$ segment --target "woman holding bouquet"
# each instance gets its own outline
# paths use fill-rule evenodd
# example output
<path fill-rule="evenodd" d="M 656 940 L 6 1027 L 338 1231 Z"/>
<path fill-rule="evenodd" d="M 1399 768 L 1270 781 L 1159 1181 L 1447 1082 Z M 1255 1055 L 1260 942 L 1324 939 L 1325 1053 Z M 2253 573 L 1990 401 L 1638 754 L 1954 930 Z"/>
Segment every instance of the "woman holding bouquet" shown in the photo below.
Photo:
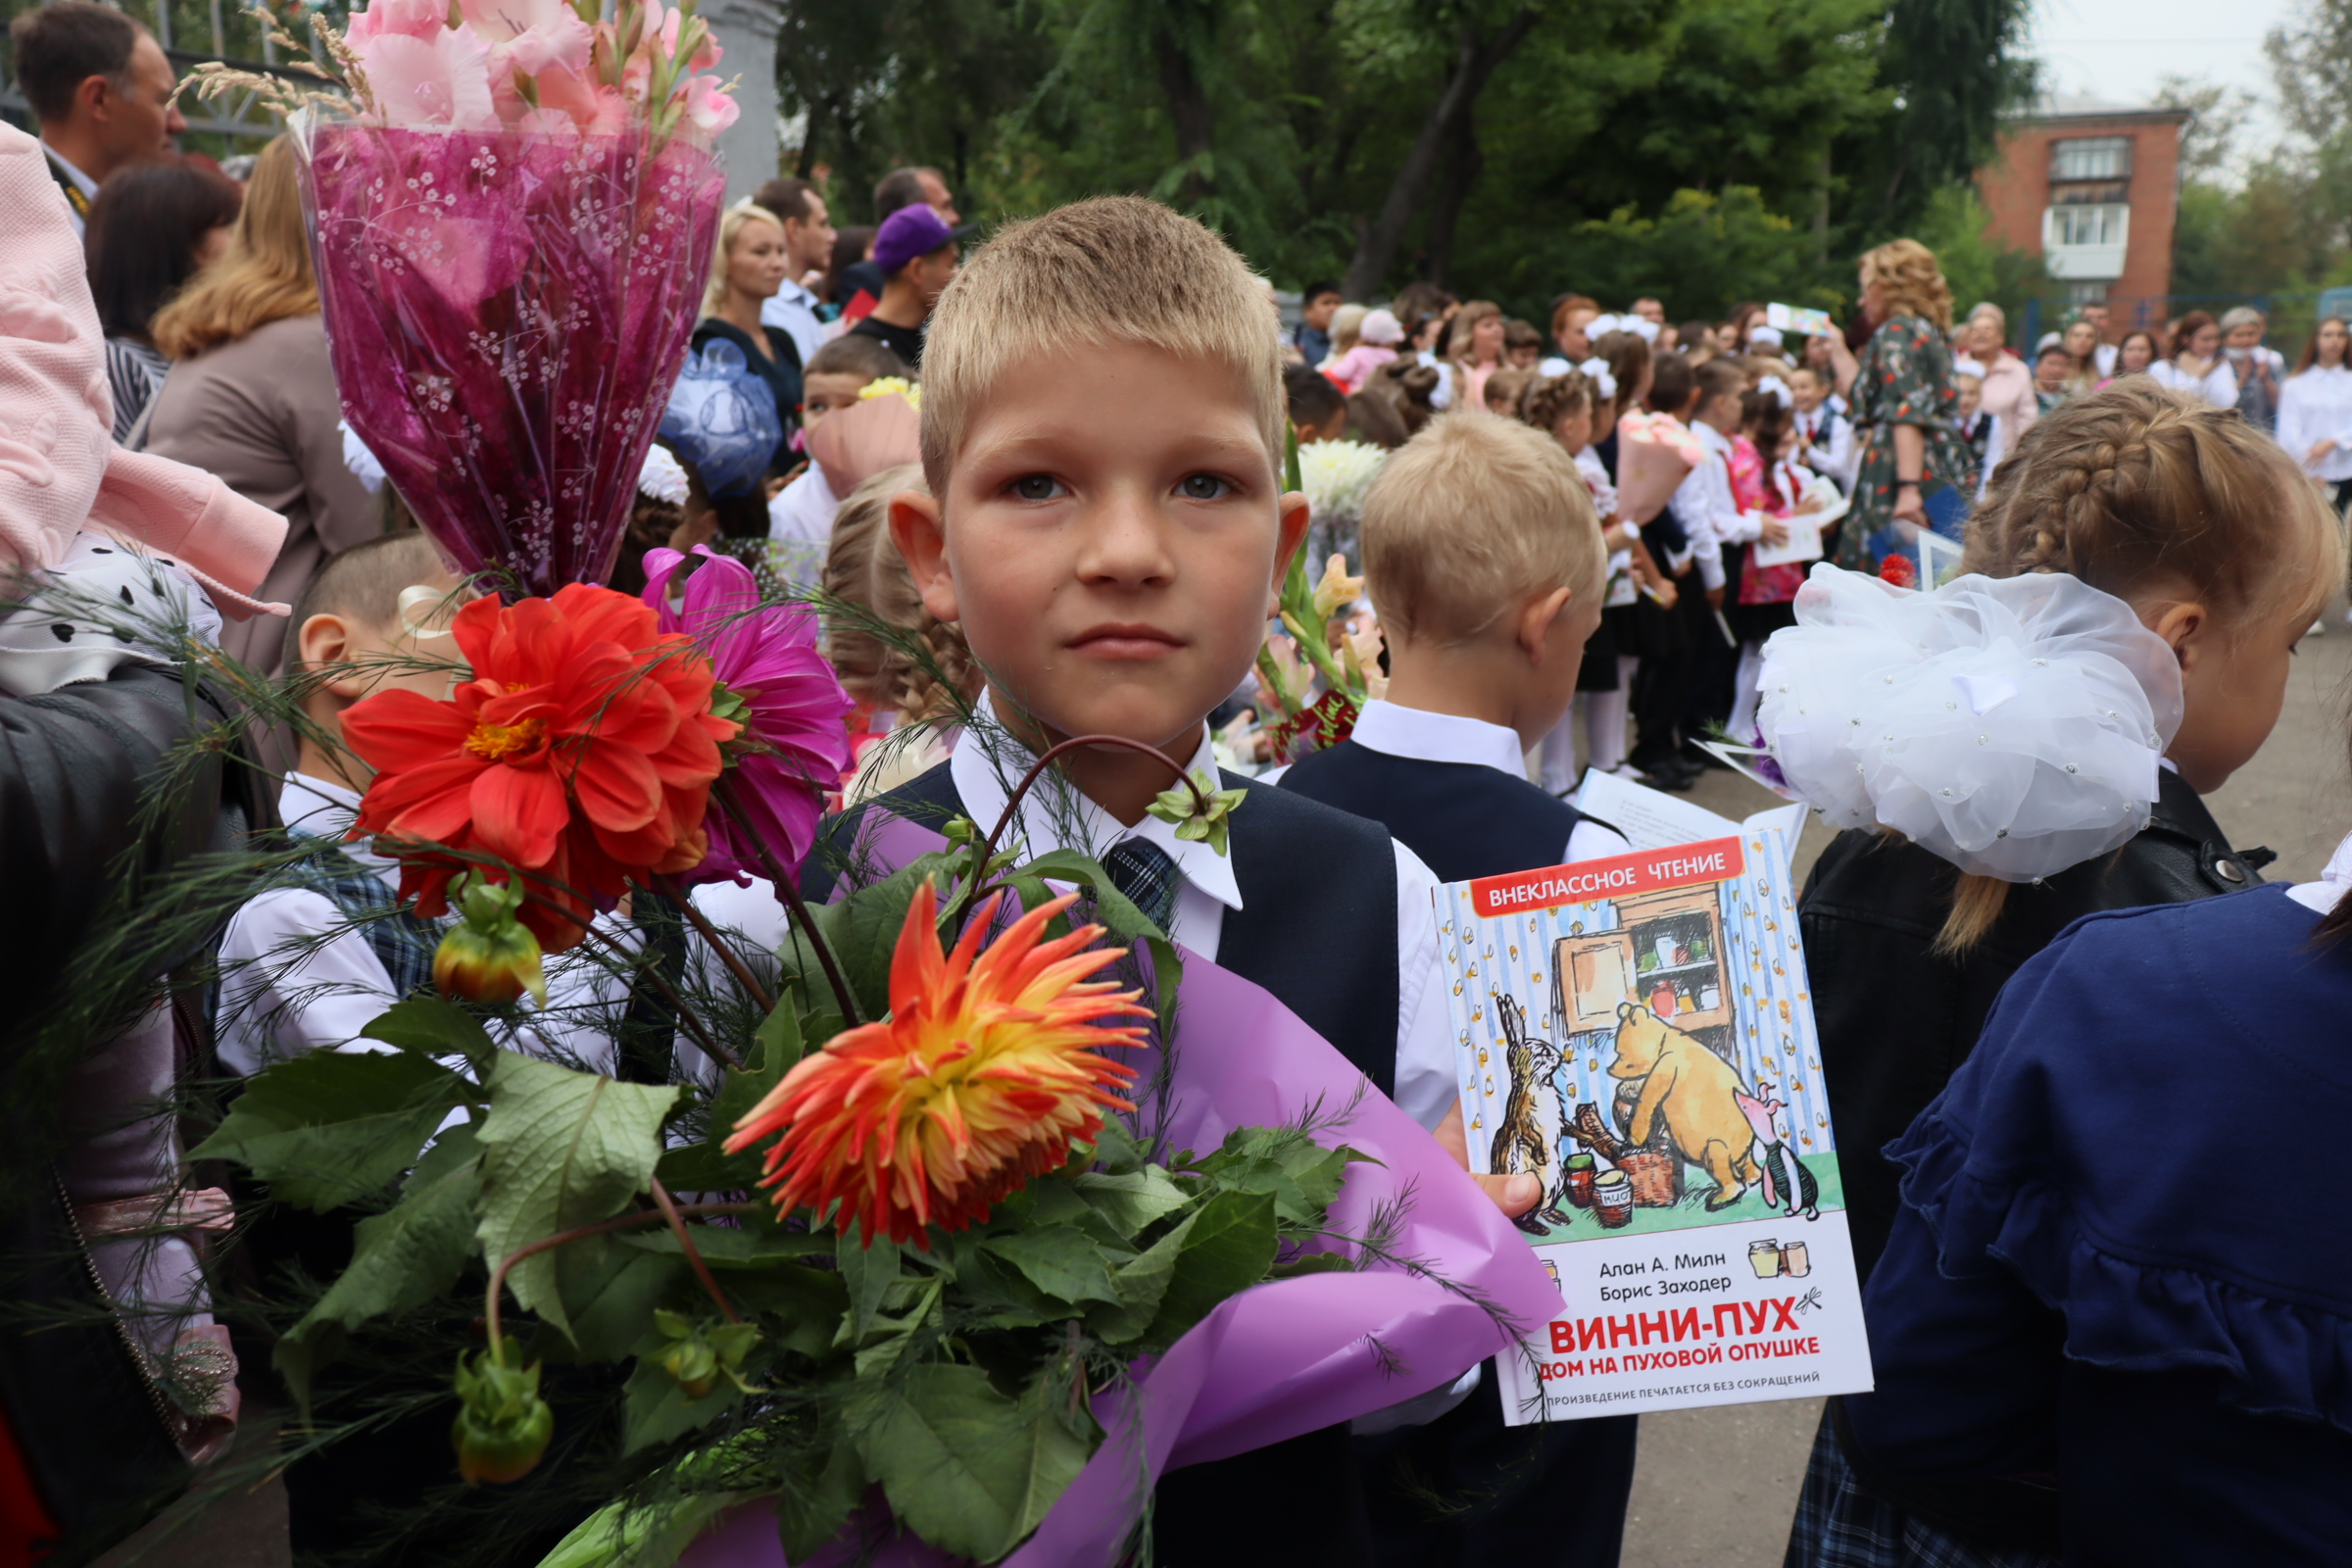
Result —
<path fill-rule="evenodd" d="M 723 216 L 710 280 L 704 300 L 704 318 L 693 333 L 692 346 L 698 355 L 714 338 L 730 342 L 742 351 L 748 364 L 773 390 L 784 433 L 770 465 L 770 475 L 780 476 L 796 460 L 791 441 L 803 396 L 803 370 L 796 345 L 787 333 L 769 331 L 760 319 L 763 304 L 780 290 L 789 270 L 789 257 L 781 220 L 747 199 L 730 207 Z"/>

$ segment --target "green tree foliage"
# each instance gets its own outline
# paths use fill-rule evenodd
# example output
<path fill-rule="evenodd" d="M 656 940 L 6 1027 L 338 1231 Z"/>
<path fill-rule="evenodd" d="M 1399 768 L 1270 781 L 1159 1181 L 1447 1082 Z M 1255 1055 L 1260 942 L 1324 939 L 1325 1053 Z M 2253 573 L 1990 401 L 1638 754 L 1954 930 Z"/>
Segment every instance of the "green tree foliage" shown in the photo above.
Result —
<path fill-rule="evenodd" d="M 1359 296 L 1427 276 L 1540 317 L 1560 287 L 1612 295 L 1620 278 L 1651 277 L 1676 312 L 1704 313 L 1763 289 L 1832 304 L 1850 296 L 1854 253 L 1922 221 L 1990 150 L 1994 116 L 2029 79 L 2011 52 L 2026 20 L 2025 0 L 786 0 L 778 80 L 786 114 L 801 116 L 800 167 L 832 170 L 838 208 L 862 220 L 871 180 L 899 162 L 940 164 L 976 214 L 1014 215 L 1102 190 L 1148 191 L 1200 214 L 1282 283 L 1347 276 Z M 1673 255 L 1686 242 L 1718 247 L 1711 255 Z"/>

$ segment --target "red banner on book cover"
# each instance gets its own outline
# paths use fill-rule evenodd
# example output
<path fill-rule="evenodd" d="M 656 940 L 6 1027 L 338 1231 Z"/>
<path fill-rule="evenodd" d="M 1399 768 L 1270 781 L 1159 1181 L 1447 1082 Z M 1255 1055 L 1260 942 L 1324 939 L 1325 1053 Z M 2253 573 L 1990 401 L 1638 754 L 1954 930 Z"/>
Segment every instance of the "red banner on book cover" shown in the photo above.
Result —
<path fill-rule="evenodd" d="M 1740 874 L 1744 866 L 1740 838 L 1731 837 L 1476 880 L 1471 885 L 1475 910 L 1482 918 L 1528 909 L 1623 897 L 1666 888 L 1720 882 Z"/>

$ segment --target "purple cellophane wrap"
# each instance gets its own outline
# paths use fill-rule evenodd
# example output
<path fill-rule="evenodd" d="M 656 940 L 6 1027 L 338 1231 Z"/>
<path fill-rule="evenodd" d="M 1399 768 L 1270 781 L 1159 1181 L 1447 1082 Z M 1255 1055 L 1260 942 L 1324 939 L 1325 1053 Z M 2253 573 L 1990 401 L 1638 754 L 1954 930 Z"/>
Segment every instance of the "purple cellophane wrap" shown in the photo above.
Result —
<path fill-rule="evenodd" d="M 1138 1377 L 1141 1412 L 1126 1397 L 1099 1396 L 1094 1411 L 1109 1436 L 1031 1539 L 1005 1560 L 1007 1568 L 1109 1568 L 1133 1529 L 1148 1488 L 1165 1470 L 1236 1454 L 1374 1412 L 1451 1382 L 1486 1357 L 1514 1350 L 1515 1343 L 1473 1294 L 1524 1327 L 1552 1317 L 1561 1297 L 1521 1234 L 1424 1130 L 1366 1084 L 1361 1073 L 1268 992 L 1187 950 L 1178 1006 L 1180 1040 L 1165 1136 L 1173 1149 L 1214 1150 L 1232 1128 L 1292 1122 L 1319 1103 L 1325 1114 L 1355 1102 L 1353 1117 L 1321 1138 L 1349 1145 L 1380 1162 L 1354 1164 L 1329 1214 L 1334 1231 L 1363 1235 L 1377 1206 L 1409 1193 L 1396 1254 L 1421 1260 L 1436 1278 L 1385 1267 L 1264 1283 L 1224 1301 Z M 680 1557 L 681 1568 L 787 1568 L 769 1504 L 758 1501 L 732 1510 Z M 884 1531 L 878 1544 L 868 1516 L 864 1543 L 828 1548 L 806 1568 L 842 1568 L 862 1558 L 885 1568 L 937 1568 L 953 1560 L 907 1534 Z M 928 830 L 891 818 L 866 841 L 873 858 L 887 867 L 946 844 Z"/>
<path fill-rule="evenodd" d="M 708 151 L 642 131 L 569 135 L 407 129 L 315 117 L 303 124 L 303 194 L 343 414 L 421 523 L 464 572 L 504 567 L 529 596 L 610 575 L 633 502 L 639 471 L 683 361 L 709 273 L 724 176 Z"/>

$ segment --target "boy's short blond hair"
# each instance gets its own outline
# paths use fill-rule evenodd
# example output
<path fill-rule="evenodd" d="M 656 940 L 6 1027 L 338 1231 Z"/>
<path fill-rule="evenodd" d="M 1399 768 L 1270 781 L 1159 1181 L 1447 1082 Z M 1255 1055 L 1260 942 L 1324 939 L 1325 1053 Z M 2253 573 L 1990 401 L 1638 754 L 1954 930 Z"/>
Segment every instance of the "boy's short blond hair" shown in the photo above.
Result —
<path fill-rule="evenodd" d="M 1359 526 L 1367 592 L 1385 624 L 1403 641 L 1431 640 L 1449 647 L 1476 639 L 1533 595 L 1565 586 L 1576 601 L 1600 592 L 1607 556 L 1591 495 L 1571 457 L 1545 432 L 1475 410 L 1444 414 L 1389 459 L 1365 495 Z"/>
<path fill-rule="evenodd" d="M 968 420 L 1005 369 L 1026 355 L 1114 343 L 1134 343 L 1228 365 L 1243 380 L 1274 464 L 1279 465 L 1286 417 L 1279 318 L 1268 293 L 1239 255 L 1203 225 L 1156 202 L 1128 195 L 1084 200 L 1003 228 L 967 262 L 943 294 L 928 327 L 924 350 L 920 436 L 923 466 L 934 496 L 947 499 L 949 467 L 959 451 Z"/>

